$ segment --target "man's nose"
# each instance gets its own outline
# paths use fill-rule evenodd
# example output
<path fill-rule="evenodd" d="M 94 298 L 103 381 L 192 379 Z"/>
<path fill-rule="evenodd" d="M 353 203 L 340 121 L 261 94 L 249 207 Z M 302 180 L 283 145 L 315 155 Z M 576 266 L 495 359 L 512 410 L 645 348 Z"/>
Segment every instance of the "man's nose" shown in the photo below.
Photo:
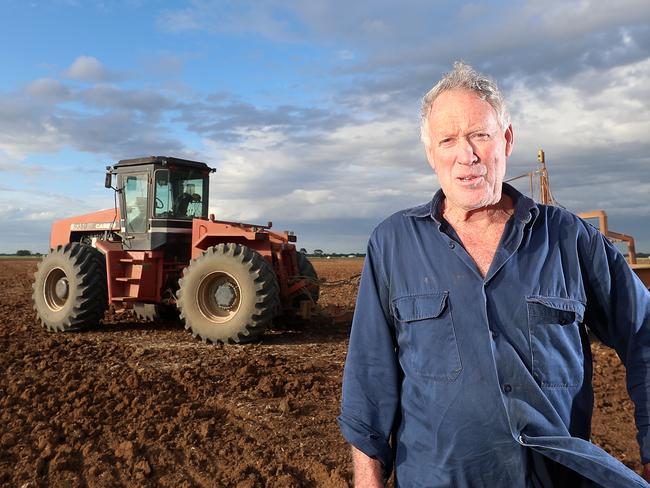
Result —
<path fill-rule="evenodd" d="M 456 161 L 460 164 L 469 165 L 473 165 L 478 161 L 478 157 L 473 146 L 470 141 L 462 137 L 457 145 L 457 150 Z"/>

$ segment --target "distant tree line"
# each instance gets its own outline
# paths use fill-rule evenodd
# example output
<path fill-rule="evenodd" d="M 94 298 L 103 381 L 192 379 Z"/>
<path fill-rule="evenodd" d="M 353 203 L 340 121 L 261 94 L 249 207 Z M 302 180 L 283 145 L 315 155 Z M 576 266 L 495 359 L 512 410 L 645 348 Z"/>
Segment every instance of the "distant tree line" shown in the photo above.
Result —
<path fill-rule="evenodd" d="M 0 256 L 22 256 L 20 257 L 29 256 L 42 256 L 42 254 L 40 253 L 33 253 L 29 250 L 28 250 L 20 249 L 22 250 L 18 250 L 14 253 L 0 253 Z"/>
<path fill-rule="evenodd" d="M 310 253 L 304 248 L 302 248 L 298 251 L 310 257 L 333 257 L 331 258 L 340 257 L 365 257 L 365 253 L 332 253 L 326 252 L 320 249 L 314 249 L 312 253 Z"/>

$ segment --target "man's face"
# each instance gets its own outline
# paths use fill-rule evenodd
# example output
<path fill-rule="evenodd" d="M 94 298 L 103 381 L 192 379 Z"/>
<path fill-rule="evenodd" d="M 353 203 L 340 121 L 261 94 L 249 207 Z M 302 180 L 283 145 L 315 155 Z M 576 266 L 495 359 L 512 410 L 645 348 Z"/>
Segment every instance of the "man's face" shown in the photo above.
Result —
<path fill-rule="evenodd" d="M 437 174 L 441 186 L 446 198 L 446 209 L 453 208 L 468 211 L 498 203 L 501 198 L 501 187 L 506 168 L 506 158 L 512 153 L 513 139 L 512 127 L 503 130 L 499 124 L 496 112 L 489 103 L 481 99 L 471 91 L 463 90 L 451 90 L 442 93 L 433 102 L 428 119 L 430 145 L 426 150 L 429 163 Z"/>

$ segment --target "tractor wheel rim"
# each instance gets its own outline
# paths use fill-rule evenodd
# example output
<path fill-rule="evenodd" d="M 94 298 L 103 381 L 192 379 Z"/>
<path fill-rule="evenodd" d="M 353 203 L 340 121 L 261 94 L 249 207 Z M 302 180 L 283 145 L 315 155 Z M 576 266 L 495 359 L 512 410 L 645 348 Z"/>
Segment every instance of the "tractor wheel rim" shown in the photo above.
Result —
<path fill-rule="evenodd" d="M 238 281 L 231 275 L 224 272 L 214 272 L 205 276 L 200 283 L 197 292 L 197 303 L 202 315 L 212 322 L 219 324 L 225 323 L 232 319 L 237 313 L 239 309 L 241 301 L 241 291 Z"/>
<path fill-rule="evenodd" d="M 51 310 L 56 311 L 61 310 L 65 305 L 69 296 L 69 281 L 64 271 L 60 268 L 53 268 L 46 276 L 43 289 L 43 293 L 44 299 L 47 305 Z"/>

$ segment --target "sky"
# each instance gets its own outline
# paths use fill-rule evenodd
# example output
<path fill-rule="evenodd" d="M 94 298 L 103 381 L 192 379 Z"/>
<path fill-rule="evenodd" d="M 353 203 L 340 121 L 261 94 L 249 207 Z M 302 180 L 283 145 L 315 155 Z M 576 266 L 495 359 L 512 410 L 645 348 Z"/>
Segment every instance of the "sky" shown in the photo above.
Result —
<path fill-rule="evenodd" d="M 44 1 L 0 0 L 0 225 L 0 254 L 23 249 L 46 253 L 51 225 L 54 220 L 113 207 L 114 194 L 103 187 L 105 167 L 122 159 L 153 155 L 175 156 L 204 161 L 217 170 L 211 177 L 210 210 L 218 219 L 262 223 L 272 220 L 274 229 L 295 231 L 299 247 L 335 252 L 363 252 L 372 228 L 393 212 L 425 202 L 439 187 L 419 140 L 420 98 L 460 59 L 497 80 L 506 97 L 515 133 L 514 151 L 508 162 L 507 178 L 535 170 L 538 148 L 544 148 L 553 195 L 560 204 L 574 212 L 602 209 L 608 213 L 610 229 L 635 236 L 637 251 L 650 252 L 650 7 L 647 0 L 594 1 L 550 0 L 475 2 L 432 0 L 319 1 L 277 0 L 258 1 L 58 0 Z M 529 193 L 525 179 L 517 186 Z"/>

